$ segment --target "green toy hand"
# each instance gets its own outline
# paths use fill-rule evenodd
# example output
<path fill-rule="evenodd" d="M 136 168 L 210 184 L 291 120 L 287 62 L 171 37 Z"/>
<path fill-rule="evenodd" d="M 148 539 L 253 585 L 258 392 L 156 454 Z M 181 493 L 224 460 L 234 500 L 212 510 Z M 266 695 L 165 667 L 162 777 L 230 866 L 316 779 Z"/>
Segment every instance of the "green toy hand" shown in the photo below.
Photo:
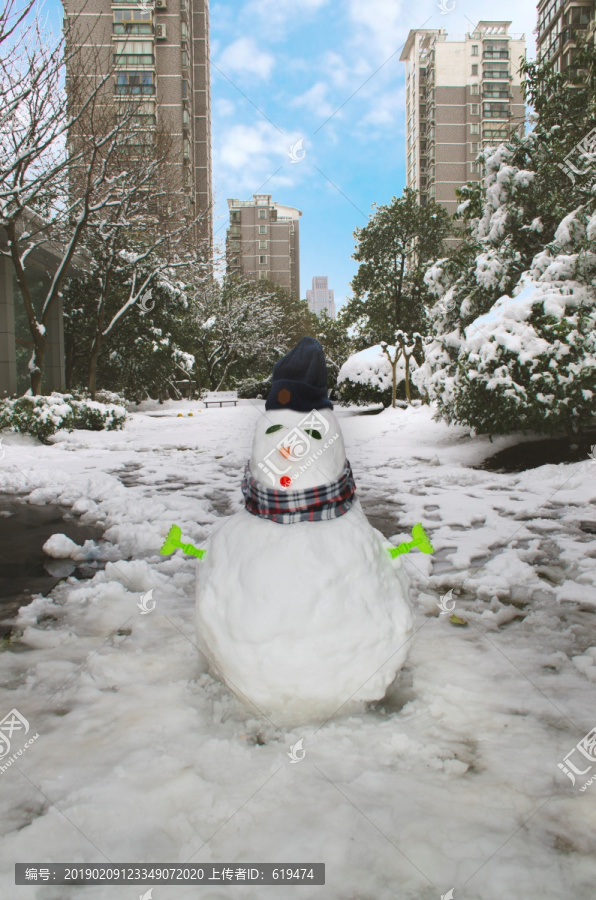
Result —
<path fill-rule="evenodd" d="M 172 553 L 177 549 L 182 549 L 184 553 L 198 557 L 200 559 L 206 554 L 207 550 L 202 550 L 189 543 L 185 544 L 181 542 L 181 528 L 174 524 L 171 527 L 164 543 L 160 550 L 160 554 L 168 555 Z"/>
<path fill-rule="evenodd" d="M 433 547 L 420 522 L 412 527 L 412 542 L 403 542 L 396 547 L 392 548 L 387 551 L 392 559 L 404 553 L 407 553 L 416 546 L 423 553 L 431 554 L 435 552 Z"/>

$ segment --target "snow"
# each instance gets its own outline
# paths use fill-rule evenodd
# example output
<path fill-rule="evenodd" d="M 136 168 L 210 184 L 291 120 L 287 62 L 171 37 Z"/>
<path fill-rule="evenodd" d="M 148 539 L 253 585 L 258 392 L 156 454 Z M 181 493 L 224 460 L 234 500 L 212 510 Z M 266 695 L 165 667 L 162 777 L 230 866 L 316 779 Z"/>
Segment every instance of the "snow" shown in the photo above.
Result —
<path fill-rule="evenodd" d="M 65 535 L 57 533 L 51 536 L 45 543 L 42 548 L 44 553 L 49 556 L 56 559 L 71 559 L 79 561 L 86 560 L 95 559 L 100 555 L 92 540 L 86 540 L 83 546 L 77 544 Z"/>
<path fill-rule="evenodd" d="M 581 527 L 596 522 L 596 467 L 588 462 L 538 468 L 508 475 L 473 469 L 483 458 L 532 435 L 488 439 L 432 419 L 434 410 L 425 406 L 364 416 L 352 409 L 336 409 L 362 504 L 373 525 L 395 544 L 408 538 L 412 524 L 422 521 L 436 550 L 431 559 L 414 551 L 401 559 L 410 583 L 415 622 L 406 664 L 383 702 L 292 730 L 247 709 L 222 682 L 205 672 L 194 641 L 195 572 L 206 560 L 158 554 L 171 522 L 181 525 L 184 539 L 202 547 L 229 515 L 241 509 L 240 479 L 265 404 L 245 401 L 222 410 L 185 402 L 142 406 L 119 432 L 71 432 L 49 447 L 2 434 L 5 456 L 0 472 L 4 492 L 34 504 L 65 503 L 85 525 L 99 525 L 120 554 L 87 582 L 70 578 L 20 610 L 18 636 L 0 652 L 1 715 L 16 707 L 39 737 L 0 778 L 3 846 L 0 895 L 14 897 L 14 861 L 145 862 L 325 862 L 326 888 L 301 887 L 300 896 L 338 900 L 437 900 L 454 887 L 454 899 L 593 900 L 596 865 L 593 785 L 580 793 L 557 766 L 596 722 L 593 669 L 596 556 L 593 534 Z M 69 888 L 69 896 L 99 900 L 140 896 L 149 886 Z M 248 885 L 231 890 L 213 885 L 200 891 L 205 900 L 234 896 L 262 900 L 264 889 Z M 17 892 L 26 899 L 65 900 L 64 888 L 33 883 Z M 154 900 L 192 900 L 198 891 L 187 885 L 154 888 Z M 451 588 L 464 628 L 439 615 L 437 602 Z M 136 604 L 152 588 L 156 610 L 143 616 Z M 286 754 L 300 738 L 307 756 L 293 765 Z M 267 887 L 270 900 L 286 900 L 286 887 Z M 348 592 L 350 558 L 343 558 Z"/>
<path fill-rule="evenodd" d="M 387 354 L 380 344 L 365 349 L 349 357 L 340 369 L 337 381 L 339 385 L 344 381 L 374 386 L 382 390 L 390 388 L 392 384 L 392 368 Z M 405 378 L 405 361 L 401 354 L 396 365 L 396 383 L 400 384 Z M 396 352 L 395 346 L 387 345 L 386 350 L 393 360 Z M 410 361 L 410 369 L 413 373 L 417 367 L 416 360 L 412 357 Z"/>

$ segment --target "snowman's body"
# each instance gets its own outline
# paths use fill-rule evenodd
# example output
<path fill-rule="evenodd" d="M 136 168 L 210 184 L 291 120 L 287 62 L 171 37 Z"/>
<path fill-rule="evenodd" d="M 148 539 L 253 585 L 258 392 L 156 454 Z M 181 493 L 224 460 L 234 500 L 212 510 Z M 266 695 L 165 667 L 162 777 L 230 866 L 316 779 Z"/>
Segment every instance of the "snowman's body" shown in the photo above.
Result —
<path fill-rule="evenodd" d="M 413 619 L 409 604 L 409 581 L 399 558 L 392 560 L 386 550 L 391 546 L 369 523 L 356 499 L 346 513 L 325 521 L 298 521 L 286 525 L 242 510 L 228 519 L 209 541 L 207 556 L 198 566 L 197 597 L 197 635 L 200 648 L 215 670 L 238 696 L 279 721 L 307 721 L 331 716 L 341 708 L 344 713 L 352 701 L 380 699 L 405 660 Z M 291 491 L 337 481 L 345 465 L 345 449 L 337 421 L 330 411 L 318 409 L 305 427 L 306 414 L 289 410 L 269 411 L 258 421 L 250 463 L 250 474 L 265 487 L 280 489 L 280 479 L 292 477 Z M 300 434 L 309 423 L 310 448 L 300 444 Z"/>

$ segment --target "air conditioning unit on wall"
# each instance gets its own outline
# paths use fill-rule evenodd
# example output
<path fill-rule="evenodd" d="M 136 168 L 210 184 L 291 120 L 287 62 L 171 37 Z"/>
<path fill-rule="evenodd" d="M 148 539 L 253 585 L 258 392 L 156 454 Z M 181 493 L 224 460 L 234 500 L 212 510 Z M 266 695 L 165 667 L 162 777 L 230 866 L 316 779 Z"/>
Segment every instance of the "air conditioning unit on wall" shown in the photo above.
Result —
<path fill-rule="evenodd" d="M 165 24 L 155 24 L 155 31 L 156 39 L 166 39 L 167 35 L 166 26 Z"/>
<path fill-rule="evenodd" d="M 167 0 L 155 0 L 155 9 L 158 10 L 165 10 L 167 7 Z"/>

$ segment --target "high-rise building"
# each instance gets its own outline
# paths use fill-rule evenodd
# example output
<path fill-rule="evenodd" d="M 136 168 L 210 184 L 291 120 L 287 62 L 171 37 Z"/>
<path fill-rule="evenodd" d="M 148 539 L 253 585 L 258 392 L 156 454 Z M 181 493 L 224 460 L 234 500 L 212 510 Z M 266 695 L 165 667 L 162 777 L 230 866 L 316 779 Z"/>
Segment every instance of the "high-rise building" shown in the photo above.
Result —
<path fill-rule="evenodd" d="M 554 72 L 563 72 L 573 64 L 578 32 L 594 31 L 595 10 L 596 0 L 539 0 L 538 6 L 537 45 L 537 60 L 550 63 Z"/>
<path fill-rule="evenodd" d="M 312 278 L 312 288 L 306 290 L 306 297 L 310 311 L 317 315 L 321 315 L 323 311 L 327 312 L 330 318 L 335 318 L 335 314 L 334 289 L 328 289 L 328 276 L 317 276 Z"/>
<path fill-rule="evenodd" d="M 525 53 L 525 35 L 517 36 L 509 34 L 510 21 L 481 21 L 472 32 L 460 38 L 449 39 L 445 29 L 420 29 L 410 31 L 400 59 L 406 63 L 406 132 L 407 186 L 418 190 L 422 206 L 432 198 L 453 215 L 458 204 L 454 190 L 469 181 L 479 180 L 482 174 L 476 157 L 483 147 L 501 142 L 516 131 L 523 133 L 525 113 L 519 68 Z"/>
<path fill-rule="evenodd" d="M 252 200 L 246 201 L 228 199 L 230 222 L 226 242 L 227 269 L 230 274 L 242 275 L 254 280 L 268 280 L 288 290 L 295 299 L 300 299 L 299 260 L 299 218 L 302 213 L 298 209 L 280 204 L 271 200 L 271 194 L 254 194 Z"/>
<path fill-rule="evenodd" d="M 212 211 L 209 10 L 209 0 L 68 0 L 63 0 L 69 48 L 78 52 L 74 58 L 87 69 L 90 86 L 109 73 L 102 96 L 112 102 L 116 112 L 125 106 L 129 116 L 133 111 L 134 137 L 138 133 L 139 147 L 151 143 L 152 136 L 158 131 L 167 136 L 170 143 L 167 159 L 172 184 L 183 189 L 191 217 L 203 214 L 197 235 L 210 249 L 212 240 Z"/>

